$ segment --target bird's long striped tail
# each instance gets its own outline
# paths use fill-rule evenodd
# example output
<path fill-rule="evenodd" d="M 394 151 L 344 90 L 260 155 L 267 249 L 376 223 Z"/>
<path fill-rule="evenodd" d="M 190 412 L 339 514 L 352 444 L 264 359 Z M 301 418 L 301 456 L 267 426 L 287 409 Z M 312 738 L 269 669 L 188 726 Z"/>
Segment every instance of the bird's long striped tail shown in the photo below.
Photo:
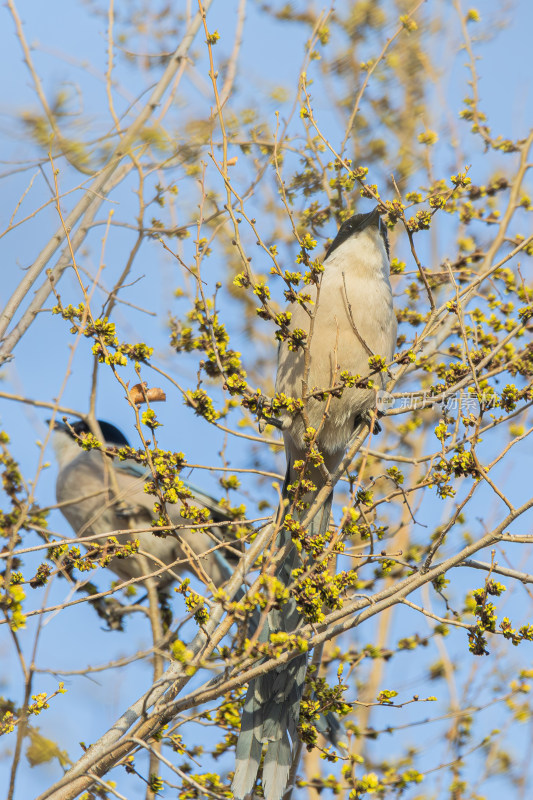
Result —
<path fill-rule="evenodd" d="M 236 750 L 236 766 L 232 789 L 235 799 L 242 800 L 254 789 L 264 745 L 266 749 L 262 775 L 263 792 L 266 800 L 281 800 L 286 790 L 297 739 L 297 726 L 307 667 L 307 654 L 297 656 L 287 663 L 253 679 L 249 684 L 242 715 L 241 728 Z M 295 633 L 304 622 L 291 596 L 282 607 L 270 611 L 259 637 L 259 642 L 268 642 L 272 633 L 280 632 Z M 292 571 L 302 564 L 297 548 L 292 546 L 275 576 L 287 586 L 292 582 Z M 323 534 L 328 529 L 332 500 L 332 493 L 307 528 L 311 536 Z M 333 714 L 321 720 L 320 728 L 329 734 L 334 743 L 340 726 Z M 277 547 L 281 548 L 290 541 L 290 533 L 283 527 L 278 536 Z M 282 496 L 286 499 L 286 478 Z"/>

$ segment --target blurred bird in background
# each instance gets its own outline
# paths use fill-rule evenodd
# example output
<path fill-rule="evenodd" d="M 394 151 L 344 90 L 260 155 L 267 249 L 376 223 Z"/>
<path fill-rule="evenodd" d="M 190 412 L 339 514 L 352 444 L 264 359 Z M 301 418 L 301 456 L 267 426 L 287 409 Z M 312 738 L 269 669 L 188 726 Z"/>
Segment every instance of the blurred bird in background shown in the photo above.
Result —
<path fill-rule="evenodd" d="M 376 406 L 376 391 L 372 388 L 345 388 L 340 396 L 326 395 L 326 400 L 309 397 L 310 393 L 329 390 L 340 384 L 339 376 L 343 371 L 363 377 L 370 373 L 369 357 L 382 356 L 389 364 L 395 352 L 397 327 L 390 282 L 390 264 L 387 232 L 376 207 L 370 214 L 356 214 L 344 222 L 327 251 L 319 287 L 306 287 L 304 293 L 311 295 L 311 303 L 291 303 L 288 309 L 291 313 L 290 330 L 302 329 L 308 335 L 301 348 L 286 340 L 279 347 L 276 392 L 304 400 L 304 414 L 283 414 L 278 421 L 283 433 L 287 464 L 283 495 L 284 513 L 292 504 L 287 488 L 302 477 L 293 464 L 307 458 L 308 447 L 304 438 L 306 426 L 317 430 L 316 443 L 329 475 L 338 468 L 348 445 L 363 423 L 372 425 L 372 411 Z M 235 798 L 242 800 L 254 789 L 264 745 L 266 749 L 262 775 L 263 792 L 266 800 L 281 800 L 286 790 L 297 739 L 297 725 L 307 666 L 307 656 L 301 655 L 250 682 L 245 701 L 236 753 L 236 769 L 232 787 Z M 304 622 L 292 597 L 283 606 L 269 613 L 259 641 L 268 642 L 273 632 L 294 633 Z M 332 492 L 308 527 L 310 537 L 323 535 L 328 529 L 333 496 Z M 292 571 L 303 564 L 294 545 L 275 574 L 287 587 L 292 583 Z M 323 471 L 309 463 L 303 476 L 317 487 L 303 497 L 308 508 L 325 482 Z M 281 548 L 291 541 L 290 533 L 282 527 L 276 545 Z M 380 389 L 385 389 L 384 373 L 373 379 Z M 294 518 L 298 518 L 298 512 L 291 509 Z"/>
<path fill-rule="evenodd" d="M 122 533 L 116 537 L 122 543 L 135 537 L 139 542 L 139 553 L 123 558 L 114 557 L 107 566 L 121 579 L 139 578 L 166 566 L 168 569 L 156 577 L 158 588 L 164 588 L 187 572 L 195 574 L 206 582 L 206 578 L 218 587 L 227 581 L 234 571 L 239 555 L 239 543 L 234 541 L 235 549 L 221 552 L 220 542 L 227 534 L 216 533 L 180 527 L 176 534 L 170 533 L 164 537 L 155 535 L 150 530 L 154 514 L 153 509 L 155 498 L 144 491 L 145 482 L 152 477 L 150 470 L 132 460 L 121 461 L 109 457 L 97 449 L 82 450 L 76 438 L 90 432 L 89 426 L 82 420 L 71 425 L 61 422 L 54 422 L 53 444 L 59 468 L 56 484 L 56 497 L 61 511 L 78 537 L 95 535 L 135 529 L 135 534 Z M 213 523 L 228 520 L 225 510 L 211 497 L 192 485 L 184 482 L 193 494 L 188 504 L 209 509 Z M 128 447 L 129 443 L 121 431 L 110 423 L 98 420 L 105 447 Z M 173 524 L 183 526 L 190 524 L 180 514 L 180 505 L 167 504 L 167 512 Z"/>

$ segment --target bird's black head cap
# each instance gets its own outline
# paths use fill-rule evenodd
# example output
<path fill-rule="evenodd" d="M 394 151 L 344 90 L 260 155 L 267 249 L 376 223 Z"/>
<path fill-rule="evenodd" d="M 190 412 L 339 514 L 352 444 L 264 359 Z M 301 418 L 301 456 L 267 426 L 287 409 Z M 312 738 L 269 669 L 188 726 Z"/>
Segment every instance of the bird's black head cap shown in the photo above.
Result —
<path fill-rule="evenodd" d="M 121 431 L 117 427 L 112 424 L 102 420 L 97 420 L 106 444 L 111 445 L 115 445 L 121 447 L 129 446 L 129 442 Z M 71 424 L 69 428 L 65 423 L 56 421 L 54 426 L 56 430 L 61 430 L 72 436 L 71 429 L 78 435 L 92 432 L 87 423 L 82 419 Z"/>
<path fill-rule="evenodd" d="M 380 218 L 378 205 L 370 213 L 364 214 L 356 214 L 343 222 L 335 238 L 327 250 L 325 258 L 328 258 L 339 246 L 356 233 L 360 232 L 371 225 L 377 227 L 382 237 L 388 257 L 390 257 L 389 243 L 386 227 Z"/>

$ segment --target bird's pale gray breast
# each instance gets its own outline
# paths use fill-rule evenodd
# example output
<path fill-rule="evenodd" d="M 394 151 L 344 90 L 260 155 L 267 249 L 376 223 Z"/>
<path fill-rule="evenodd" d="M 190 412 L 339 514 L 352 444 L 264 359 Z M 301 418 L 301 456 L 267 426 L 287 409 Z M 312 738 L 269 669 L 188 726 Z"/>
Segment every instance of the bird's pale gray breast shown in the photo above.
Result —
<path fill-rule="evenodd" d="M 364 264 L 363 268 L 349 269 L 350 262 L 334 255 L 326 263 L 316 304 L 309 306 L 314 320 L 297 304 L 291 304 L 291 329 L 301 328 L 308 334 L 309 364 L 307 379 L 307 391 L 325 390 L 339 383 L 340 372 L 346 371 L 353 375 L 367 375 L 370 370 L 368 360 L 371 355 L 381 355 L 389 362 L 393 357 L 396 341 L 396 320 L 393 307 L 392 292 L 388 275 L 389 263 L 384 253 L 376 251 L 372 262 Z M 373 407 L 375 400 L 375 390 L 346 389 L 340 398 L 332 398 L 327 406 L 328 416 L 322 427 L 319 444 L 325 452 L 343 450 L 351 434 L 355 417 Z M 284 341 L 280 348 L 276 390 L 292 397 L 301 397 L 305 370 L 306 357 L 304 347 L 292 352 Z M 295 447 L 302 448 L 303 423 L 301 419 L 287 419 L 283 421 Z M 308 404 L 309 423 L 316 428 L 321 424 L 327 403 L 311 399 Z"/>

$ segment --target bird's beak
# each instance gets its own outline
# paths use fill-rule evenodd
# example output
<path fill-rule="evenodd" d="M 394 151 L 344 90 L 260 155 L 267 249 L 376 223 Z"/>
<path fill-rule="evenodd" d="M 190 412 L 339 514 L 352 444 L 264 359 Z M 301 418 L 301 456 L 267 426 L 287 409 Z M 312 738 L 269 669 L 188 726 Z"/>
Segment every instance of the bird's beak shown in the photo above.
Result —
<path fill-rule="evenodd" d="M 366 217 L 363 221 L 362 227 L 363 229 L 371 225 L 375 226 L 379 228 L 381 220 L 380 213 L 377 205 Z"/>
<path fill-rule="evenodd" d="M 52 424 L 52 428 L 55 431 L 59 431 L 68 432 L 68 428 L 66 424 L 60 420 L 54 420 L 53 425 L 51 420 L 47 419 L 45 421 L 47 425 Z"/>

